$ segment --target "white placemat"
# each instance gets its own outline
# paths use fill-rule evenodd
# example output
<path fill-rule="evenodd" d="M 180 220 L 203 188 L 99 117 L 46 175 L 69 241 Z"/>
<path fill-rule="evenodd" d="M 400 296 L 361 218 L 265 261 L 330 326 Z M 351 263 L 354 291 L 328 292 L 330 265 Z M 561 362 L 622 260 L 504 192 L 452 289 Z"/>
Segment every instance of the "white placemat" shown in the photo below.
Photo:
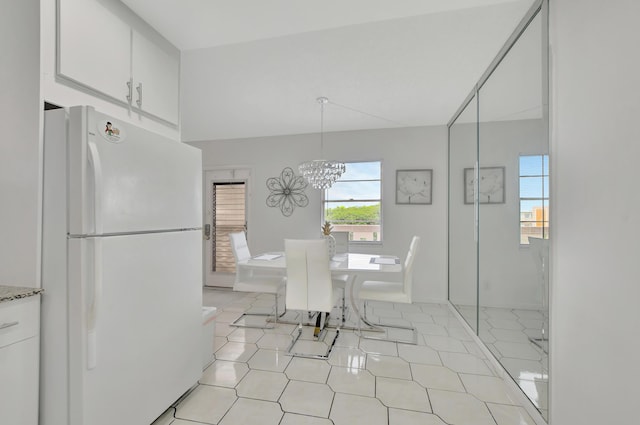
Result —
<path fill-rule="evenodd" d="M 282 257 L 282 255 L 280 254 L 264 254 L 253 257 L 252 258 L 252 259 L 259 260 L 268 260 L 268 261 L 276 259 Z"/>
<path fill-rule="evenodd" d="M 388 265 L 392 265 L 399 264 L 399 259 L 397 258 L 381 257 L 372 257 L 370 261 L 370 263 L 375 264 Z"/>

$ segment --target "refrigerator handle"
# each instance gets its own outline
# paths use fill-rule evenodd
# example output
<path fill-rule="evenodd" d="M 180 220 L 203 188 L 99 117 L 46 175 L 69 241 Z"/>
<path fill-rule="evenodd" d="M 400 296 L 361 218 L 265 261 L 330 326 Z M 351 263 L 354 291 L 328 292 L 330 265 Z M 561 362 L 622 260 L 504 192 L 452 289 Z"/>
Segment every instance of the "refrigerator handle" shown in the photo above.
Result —
<path fill-rule="evenodd" d="M 93 244 L 93 256 L 92 260 L 93 278 L 89 284 L 93 286 L 92 290 L 93 294 L 92 300 L 87 312 L 87 370 L 94 369 L 97 365 L 97 338 L 96 331 L 99 315 L 102 290 L 102 242 L 101 238 L 94 238 L 89 242 Z"/>
<path fill-rule="evenodd" d="M 102 172 L 100 158 L 96 145 L 91 142 L 88 143 L 89 153 L 89 163 L 91 164 L 93 173 L 93 210 L 94 230 L 96 234 L 100 234 L 103 232 L 102 217 L 102 208 L 101 204 L 102 198 Z M 92 199 L 89 196 L 88 199 Z"/>

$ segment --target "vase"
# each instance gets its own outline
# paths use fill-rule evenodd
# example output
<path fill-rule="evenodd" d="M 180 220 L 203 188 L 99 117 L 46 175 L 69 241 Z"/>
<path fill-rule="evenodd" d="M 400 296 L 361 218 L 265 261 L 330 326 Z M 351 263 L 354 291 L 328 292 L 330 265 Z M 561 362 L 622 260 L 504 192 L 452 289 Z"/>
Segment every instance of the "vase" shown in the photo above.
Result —
<path fill-rule="evenodd" d="M 336 242 L 334 236 L 330 234 L 328 235 L 323 235 L 323 237 L 327 240 L 328 254 L 330 260 L 332 259 L 336 252 Z"/>

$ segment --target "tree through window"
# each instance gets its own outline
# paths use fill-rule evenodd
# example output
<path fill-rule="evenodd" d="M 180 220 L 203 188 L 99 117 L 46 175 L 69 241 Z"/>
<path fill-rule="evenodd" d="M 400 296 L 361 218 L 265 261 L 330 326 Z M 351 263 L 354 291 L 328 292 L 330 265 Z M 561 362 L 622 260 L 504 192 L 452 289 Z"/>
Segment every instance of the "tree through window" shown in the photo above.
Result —
<path fill-rule="evenodd" d="M 323 205 L 324 213 L 324 221 L 330 221 L 334 231 L 344 231 L 349 232 L 349 241 L 354 242 L 382 241 L 381 198 L 381 160 L 371 162 L 354 162 L 346 163 L 346 172 L 325 193 Z"/>

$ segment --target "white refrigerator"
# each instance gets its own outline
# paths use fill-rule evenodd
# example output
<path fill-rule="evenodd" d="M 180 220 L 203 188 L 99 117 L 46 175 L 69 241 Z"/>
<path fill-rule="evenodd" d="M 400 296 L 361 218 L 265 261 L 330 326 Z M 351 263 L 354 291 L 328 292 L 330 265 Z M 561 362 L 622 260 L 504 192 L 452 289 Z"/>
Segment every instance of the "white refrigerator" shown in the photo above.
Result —
<path fill-rule="evenodd" d="M 43 280 L 40 425 L 145 425 L 151 423 L 197 382 L 201 375 L 202 301 L 202 171 L 200 150 L 125 123 L 95 111 L 91 106 L 45 111 L 42 282 Z"/>

